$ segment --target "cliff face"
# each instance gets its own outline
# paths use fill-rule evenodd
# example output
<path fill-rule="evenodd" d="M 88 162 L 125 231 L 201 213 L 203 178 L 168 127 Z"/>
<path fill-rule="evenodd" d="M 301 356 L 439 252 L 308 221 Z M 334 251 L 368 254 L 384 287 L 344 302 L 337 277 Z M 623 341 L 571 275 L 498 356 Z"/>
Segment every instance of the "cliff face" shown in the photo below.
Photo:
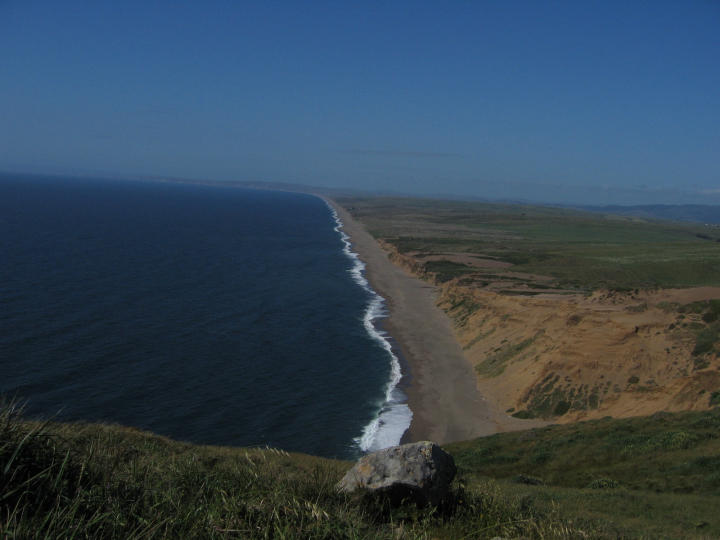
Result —
<path fill-rule="evenodd" d="M 440 287 L 439 304 L 453 320 L 457 338 L 477 372 L 479 388 L 487 398 L 495 400 L 504 410 L 521 417 L 556 418 L 560 423 L 606 416 L 621 417 L 651 414 L 658 411 L 705 410 L 720 401 L 720 361 L 715 350 L 697 354 L 698 333 L 707 327 L 701 304 L 692 309 L 682 309 L 689 304 L 720 298 L 720 288 L 679 289 L 622 293 L 602 291 L 587 295 L 519 291 L 515 294 L 499 293 L 482 287 L 462 285 L 462 280 L 454 279 L 441 284 L 413 255 L 399 254 L 390 244 L 382 243 L 394 262 L 420 278 L 433 282 Z"/>
<path fill-rule="evenodd" d="M 714 391 L 720 389 L 720 363 L 716 354 L 692 355 L 696 345 L 696 325 L 702 324 L 700 314 L 682 314 L 670 308 L 674 304 L 685 304 L 718 294 L 717 290 L 692 289 L 626 294 L 599 292 L 587 297 L 576 295 L 509 296 L 448 284 L 442 288 L 440 304 L 455 321 L 456 334 L 469 360 L 475 365 L 481 388 L 507 409 L 516 414 L 542 417 L 559 416 L 563 422 L 609 415 L 619 417 L 650 414 L 657 411 L 703 410 L 711 406 Z"/>
<path fill-rule="evenodd" d="M 395 264 L 418 278 L 435 283 L 434 275 L 426 271 L 423 263 L 411 256 L 400 253 L 395 246 L 381 239 L 376 239 L 379 244 L 388 254 L 389 259 Z"/>

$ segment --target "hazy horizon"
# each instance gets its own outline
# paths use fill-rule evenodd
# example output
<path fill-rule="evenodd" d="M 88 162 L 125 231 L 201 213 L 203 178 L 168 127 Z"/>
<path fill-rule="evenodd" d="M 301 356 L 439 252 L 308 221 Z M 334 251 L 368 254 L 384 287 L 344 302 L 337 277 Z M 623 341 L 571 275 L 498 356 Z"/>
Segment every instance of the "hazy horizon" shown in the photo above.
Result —
<path fill-rule="evenodd" d="M 170 2 L 145 3 L 19 2 L 0 2 L 0 44 L 6 52 L 0 84 L 0 172 L 75 176 L 174 177 L 223 181 L 297 183 L 329 188 L 571 204 L 720 204 L 720 62 L 720 4 L 706 1 L 637 3 L 513 2 L 501 3 L 367 3 L 360 6 L 319 3 L 238 4 L 218 1 L 180 5 Z"/>

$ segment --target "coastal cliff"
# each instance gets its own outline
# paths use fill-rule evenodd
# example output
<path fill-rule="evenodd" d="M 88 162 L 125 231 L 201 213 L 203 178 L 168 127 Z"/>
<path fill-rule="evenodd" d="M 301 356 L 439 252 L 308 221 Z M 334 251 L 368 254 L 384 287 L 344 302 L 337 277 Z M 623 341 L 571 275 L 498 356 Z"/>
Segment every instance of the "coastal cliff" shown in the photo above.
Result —
<path fill-rule="evenodd" d="M 715 350 L 701 351 L 697 350 L 699 335 L 712 331 L 720 288 L 710 287 L 623 292 L 602 290 L 587 294 L 569 294 L 565 291 L 542 292 L 525 287 L 502 292 L 463 283 L 462 276 L 444 282 L 437 272 L 427 270 L 426 258 L 400 253 L 393 244 L 380 240 L 391 261 L 416 276 L 439 287 L 438 305 L 453 319 L 455 334 L 467 358 L 474 365 L 480 391 L 503 410 L 520 418 L 552 418 L 562 423 L 608 416 L 625 417 L 651 414 L 660 411 L 706 410 L 720 403 L 720 360 Z"/>
<path fill-rule="evenodd" d="M 440 304 L 454 320 L 456 333 L 468 359 L 474 364 L 479 379 L 478 383 L 486 395 L 493 396 L 504 409 L 520 417 L 555 417 L 564 422 L 608 416 L 623 417 L 651 414 L 658 411 L 706 410 L 717 403 L 720 384 L 718 354 L 695 354 L 698 330 L 706 328 L 700 312 L 678 312 L 677 306 L 690 304 L 690 298 L 720 297 L 720 290 L 667 290 L 631 293 L 596 292 L 588 296 L 572 295 L 510 296 L 447 284 L 442 289 Z"/>
<path fill-rule="evenodd" d="M 720 248 L 717 230 L 702 225 L 665 222 L 531 206 L 389 198 L 353 198 L 339 201 L 366 227 L 395 266 L 435 287 L 437 304 L 452 320 L 452 330 L 466 360 L 472 366 L 480 394 L 498 410 L 522 419 L 542 419 L 564 423 L 607 416 L 624 417 L 647 415 L 660 411 L 704 410 L 720 405 Z"/>

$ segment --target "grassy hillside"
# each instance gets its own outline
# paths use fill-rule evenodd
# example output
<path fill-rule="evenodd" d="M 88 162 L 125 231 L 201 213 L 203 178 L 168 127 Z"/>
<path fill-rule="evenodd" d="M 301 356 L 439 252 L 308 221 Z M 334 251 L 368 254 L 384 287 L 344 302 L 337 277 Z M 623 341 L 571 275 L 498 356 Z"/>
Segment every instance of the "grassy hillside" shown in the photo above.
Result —
<path fill-rule="evenodd" d="M 549 207 L 401 198 L 345 198 L 336 200 L 365 224 L 374 236 L 391 244 L 401 253 L 412 253 L 443 281 L 462 275 L 479 285 L 504 279 L 509 282 L 519 282 L 546 289 L 550 286 L 575 290 L 618 289 L 720 285 L 720 229 L 697 224 L 665 222 L 610 214 L 606 215 Z M 466 253 L 478 260 L 465 259 L 461 262 L 452 259 Z M 508 263 L 507 267 L 486 265 L 487 260 Z M 538 275 L 552 278 L 551 282 L 535 279 Z"/>
<path fill-rule="evenodd" d="M 447 448 L 465 471 L 495 478 L 514 478 L 520 475 L 538 477 L 546 484 L 583 489 L 602 482 L 608 486 L 662 493 L 689 493 L 720 496 L 720 410 L 716 409 L 708 412 L 658 413 L 652 416 L 621 419 L 608 418 L 565 425 L 555 425 L 524 432 L 499 434 L 471 441 L 451 444 Z"/>
<path fill-rule="evenodd" d="M 516 485 L 511 491 L 529 497 L 541 508 L 549 504 L 558 504 L 577 519 L 589 519 L 603 515 L 628 531 L 643 532 L 649 537 L 676 538 L 695 535 L 711 538 L 720 538 L 720 410 L 671 414 L 659 413 L 651 417 L 623 419 L 605 419 L 566 425 L 555 425 L 525 432 L 501 434 L 447 446 L 468 481 L 472 483 L 488 477 L 502 480 L 504 486 Z"/>
<path fill-rule="evenodd" d="M 624 537 L 711 538 L 720 536 L 720 483 L 718 476 L 720 417 L 716 412 L 664 415 L 648 419 L 606 420 L 499 435 L 448 446 L 459 466 L 453 505 L 443 510 L 405 506 L 392 510 L 360 498 L 337 494 L 334 485 L 351 464 L 275 450 L 194 446 L 124 427 L 86 424 L 40 424 L 23 420 L 16 409 L 5 406 L 0 416 L 0 537 L 16 538 L 97 537 L 120 538 L 491 538 L 496 536 L 538 538 L 609 538 Z"/>

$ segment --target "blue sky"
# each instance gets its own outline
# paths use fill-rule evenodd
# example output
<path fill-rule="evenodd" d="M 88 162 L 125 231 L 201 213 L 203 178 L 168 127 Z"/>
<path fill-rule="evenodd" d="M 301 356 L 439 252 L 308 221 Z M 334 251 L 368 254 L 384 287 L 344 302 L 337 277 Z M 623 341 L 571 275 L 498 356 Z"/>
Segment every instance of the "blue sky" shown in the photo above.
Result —
<path fill-rule="evenodd" d="M 701 202 L 720 204 L 720 0 L 659 1 L 317 2 L 150 1 L 140 2 L 0 0 L 0 171 L 66 174 L 175 177 L 284 182 L 428 194 L 436 193 L 558 202 L 618 203 Z"/>

